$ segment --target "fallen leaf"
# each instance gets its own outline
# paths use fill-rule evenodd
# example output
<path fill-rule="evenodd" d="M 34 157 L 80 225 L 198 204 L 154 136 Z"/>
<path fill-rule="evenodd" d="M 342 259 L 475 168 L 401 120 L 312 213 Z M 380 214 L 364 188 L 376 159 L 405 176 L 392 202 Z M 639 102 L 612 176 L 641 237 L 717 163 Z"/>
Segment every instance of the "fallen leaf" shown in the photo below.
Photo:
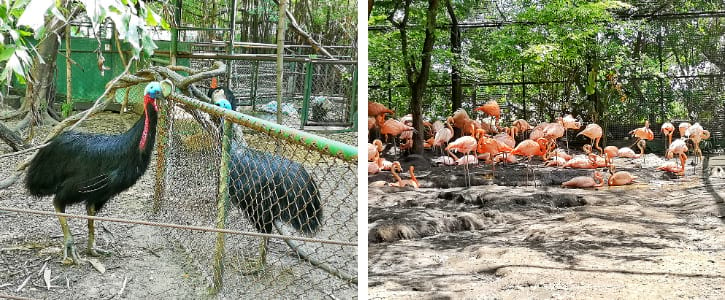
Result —
<path fill-rule="evenodd" d="M 49 267 L 44 270 L 44 272 L 43 277 L 46 284 L 47 289 L 50 290 L 51 284 L 51 270 Z"/>
<path fill-rule="evenodd" d="M 87 260 L 89 261 L 89 263 L 98 271 L 102 274 L 105 273 L 105 266 L 100 262 L 96 259 L 92 258 Z"/>

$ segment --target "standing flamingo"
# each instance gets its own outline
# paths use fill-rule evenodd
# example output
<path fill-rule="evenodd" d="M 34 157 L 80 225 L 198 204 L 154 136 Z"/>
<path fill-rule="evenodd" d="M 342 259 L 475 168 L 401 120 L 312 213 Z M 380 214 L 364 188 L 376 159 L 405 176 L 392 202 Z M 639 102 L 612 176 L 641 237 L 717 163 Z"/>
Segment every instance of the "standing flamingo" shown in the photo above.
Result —
<path fill-rule="evenodd" d="M 515 138 L 517 134 L 521 133 L 525 133 L 527 131 L 531 129 L 531 127 L 529 123 L 525 120 L 521 119 L 516 119 L 512 124 L 511 128 L 510 133 L 513 138 Z"/>
<path fill-rule="evenodd" d="M 619 149 L 615 146 L 606 146 L 603 151 L 604 151 L 605 159 L 607 163 L 607 167 L 613 165 L 613 158 L 618 156 Z"/>
<path fill-rule="evenodd" d="M 531 168 L 531 161 L 532 157 L 537 155 L 541 155 L 543 160 L 546 160 L 545 156 L 548 143 L 548 140 L 544 138 L 540 138 L 535 141 L 530 139 L 523 141 L 516 146 L 511 153 L 513 155 L 517 155 L 529 157 L 528 158 L 527 166 L 529 170 L 530 168 L 533 175 L 534 185 L 536 185 L 535 174 Z M 528 181 L 528 171 L 527 173 L 527 183 Z"/>
<path fill-rule="evenodd" d="M 573 118 L 572 114 L 567 114 L 569 115 L 564 116 L 560 121 L 562 125 L 565 129 L 565 135 L 567 135 L 566 139 L 567 151 L 569 150 L 568 143 L 568 130 L 571 129 L 578 130 L 581 126 L 580 122 Z"/>
<path fill-rule="evenodd" d="M 665 149 L 667 149 L 672 142 L 672 136 L 675 129 L 674 125 L 670 122 L 666 122 L 662 124 L 661 128 L 661 132 L 666 136 L 668 140 Z"/>
<path fill-rule="evenodd" d="M 449 150 L 456 150 L 462 154 L 467 155 L 476 150 L 477 145 L 477 141 L 474 137 L 470 136 L 463 136 L 450 143 L 445 149 L 451 157 L 452 156 L 457 162 L 460 159 Z M 470 186 L 470 178 L 468 166 L 466 163 L 464 166 L 466 176 L 466 180 L 467 186 Z"/>
<path fill-rule="evenodd" d="M 368 116 L 371 117 L 375 117 L 381 115 L 388 114 L 392 114 L 396 113 L 394 111 L 389 109 L 382 104 L 376 102 L 368 101 Z"/>
<path fill-rule="evenodd" d="M 436 146 L 440 149 L 441 153 L 443 152 L 443 144 L 445 143 L 447 144 L 453 136 L 454 131 L 450 123 L 454 120 L 450 117 L 448 117 L 445 123 L 445 128 L 438 129 L 435 135 L 433 144 L 434 150 Z"/>
<path fill-rule="evenodd" d="M 391 134 L 393 137 L 394 146 L 396 147 L 395 138 L 401 134 L 406 131 L 411 131 L 415 132 L 416 130 L 412 127 L 408 126 L 401 122 L 394 119 L 387 119 L 381 127 L 381 134 L 386 136 Z"/>
<path fill-rule="evenodd" d="M 602 136 L 603 132 L 602 128 L 598 125 L 594 123 L 588 125 L 587 126 L 584 130 L 577 134 L 577 136 L 579 135 L 583 135 L 587 137 L 592 140 L 592 146 L 600 151 L 600 153 L 604 150 L 599 146 L 599 142 Z"/>
<path fill-rule="evenodd" d="M 691 124 L 687 122 L 683 122 L 678 125 L 678 129 L 679 131 L 680 137 L 685 137 L 686 130 L 691 126 Z"/>
<path fill-rule="evenodd" d="M 500 128 L 499 127 L 499 122 L 501 114 L 500 108 L 498 103 L 494 100 L 491 100 L 482 106 L 475 108 L 474 111 L 481 111 L 494 118 L 495 118 L 495 122 L 494 124 L 496 129 Z"/>
<path fill-rule="evenodd" d="M 646 119 L 644 127 L 637 128 L 629 132 L 629 134 L 637 138 L 637 140 L 635 143 L 640 150 L 640 156 L 644 157 L 644 153 L 646 145 L 646 140 L 654 140 L 654 135 L 652 131 L 649 127 L 649 121 Z"/>
<path fill-rule="evenodd" d="M 543 130 L 544 136 L 549 142 L 547 146 L 547 153 L 556 148 L 558 138 L 560 138 L 565 134 L 566 128 L 559 121 L 554 123 L 549 123 L 545 126 Z"/>
<path fill-rule="evenodd" d="M 694 148 L 693 153 L 700 161 L 703 155 L 701 149 L 699 148 L 699 144 L 703 139 L 707 139 L 710 135 L 709 131 L 703 129 L 703 127 L 699 123 L 695 123 L 685 131 L 685 137 L 690 139 L 693 143 Z"/>

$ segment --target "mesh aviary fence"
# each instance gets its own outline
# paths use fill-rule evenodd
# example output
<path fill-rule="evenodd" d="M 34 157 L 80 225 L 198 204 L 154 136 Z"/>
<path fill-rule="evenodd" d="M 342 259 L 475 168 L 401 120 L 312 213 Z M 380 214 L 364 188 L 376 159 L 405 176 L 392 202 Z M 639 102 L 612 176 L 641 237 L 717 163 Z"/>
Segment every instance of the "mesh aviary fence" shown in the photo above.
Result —
<path fill-rule="evenodd" d="M 357 73 L 355 61 L 322 61 L 298 57 L 285 59 L 284 66 L 282 113 L 284 125 L 297 128 L 309 126 L 320 126 L 329 129 L 352 129 L 357 111 Z M 244 112 L 253 114 L 260 118 L 272 121 L 276 120 L 276 61 L 272 58 L 260 56 L 256 58 L 229 60 L 229 66 L 232 70 L 228 88 L 232 91 Z M 193 69 L 202 69 L 211 66 L 214 60 L 195 58 L 190 61 Z M 219 83 L 226 83 L 226 76 L 219 76 Z"/>
<path fill-rule="evenodd" d="M 159 144 L 157 160 L 157 183 L 162 187 L 154 206 L 156 222 L 216 228 L 232 233 L 163 229 L 187 255 L 197 277 L 225 298 L 323 298 L 327 297 L 354 298 L 357 293 L 357 212 L 356 147 L 275 124 L 174 93 L 163 107 L 164 116 L 159 123 Z M 262 237 L 257 234 L 274 234 Z"/>

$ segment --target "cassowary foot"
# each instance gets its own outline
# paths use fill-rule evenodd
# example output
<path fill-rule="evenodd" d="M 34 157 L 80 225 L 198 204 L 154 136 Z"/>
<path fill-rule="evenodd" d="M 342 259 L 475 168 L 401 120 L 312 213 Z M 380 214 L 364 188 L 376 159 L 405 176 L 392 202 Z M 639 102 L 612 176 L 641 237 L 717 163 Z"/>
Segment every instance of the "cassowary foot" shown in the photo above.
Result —
<path fill-rule="evenodd" d="M 82 262 L 82 260 L 79 256 L 76 251 L 72 240 L 70 240 L 65 242 L 64 249 L 64 253 L 63 251 L 64 256 L 62 262 L 65 266 L 66 265 L 78 264 Z M 69 256 L 70 253 L 70 258 Z"/>
<path fill-rule="evenodd" d="M 257 259 L 248 259 L 243 262 L 242 269 L 241 273 L 244 275 L 256 275 L 261 273 L 265 270 L 266 264 L 267 263 L 260 258 Z"/>

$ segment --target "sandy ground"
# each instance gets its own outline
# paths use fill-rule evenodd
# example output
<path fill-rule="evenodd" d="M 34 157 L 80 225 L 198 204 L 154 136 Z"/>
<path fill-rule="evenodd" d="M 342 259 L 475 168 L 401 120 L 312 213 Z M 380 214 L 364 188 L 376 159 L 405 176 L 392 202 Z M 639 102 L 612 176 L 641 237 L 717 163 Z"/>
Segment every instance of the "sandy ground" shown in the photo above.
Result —
<path fill-rule="evenodd" d="M 440 186 L 462 181 L 462 168 L 433 167 L 420 173 L 423 189 L 369 188 L 369 241 L 368 292 L 371 299 L 667 299 L 679 298 L 700 299 L 723 299 L 725 292 L 725 179 L 707 176 L 714 163 L 725 164 L 722 157 L 708 159 L 693 172 L 692 166 L 688 166 L 688 177 L 679 178 L 648 167 L 661 162 L 653 153 L 647 161 L 618 159 L 616 164 L 640 177 L 635 185 L 594 189 L 564 189 L 558 186 L 563 180 L 592 171 L 537 168 L 538 186 L 506 186 L 525 184 L 523 166 L 498 167 L 496 177 L 492 179 L 489 167 L 474 168 L 474 178 L 480 185 L 469 188 Z"/>
<path fill-rule="evenodd" d="M 45 299 L 238 299 L 242 297 L 266 298 L 311 296 L 315 298 L 353 298 L 357 291 L 357 286 L 337 279 L 298 259 L 281 240 L 270 240 L 267 270 L 256 275 L 243 275 L 242 263 L 257 256 L 258 239 L 244 236 L 227 236 L 228 255 L 225 259 L 225 288 L 219 296 L 210 296 L 207 289 L 210 285 L 211 267 L 208 263 L 213 252 L 215 234 L 109 222 L 97 222 L 96 237 L 98 246 L 112 251 L 112 255 L 97 258 L 98 262 L 105 267 L 105 273 L 98 272 L 89 262 L 68 266 L 61 264 L 61 250 L 62 236 L 58 220 L 54 217 L 0 212 L 0 294 Z M 193 224 L 214 228 L 215 217 L 201 214 L 215 210 L 215 193 L 202 174 L 191 169 L 184 169 L 187 173 L 175 173 L 168 185 L 185 188 L 171 190 L 160 214 L 152 214 L 155 168 L 156 162 L 154 158 L 148 171 L 133 187 L 110 200 L 99 215 L 102 216 L 161 222 L 178 221 L 182 224 Z M 343 240 L 347 237 L 357 240 L 356 225 L 346 227 L 347 231 L 340 230 L 340 224 L 356 221 L 356 206 L 346 210 L 340 206 L 328 208 L 322 231 L 315 237 Z M 0 191 L 0 206 L 53 211 L 51 197 L 38 199 L 28 196 L 22 179 L 10 187 Z M 356 247 L 308 245 L 304 248 L 333 266 L 353 269 L 347 272 L 356 273 Z M 89 120 L 79 129 L 105 133 L 116 133 L 130 127 L 137 119 L 138 115 L 103 113 Z M 80 257 L 86 258 L 87 229 L 85 220 L 70 219 L 69 223 Z M 232 210 L 229 217 L 229 229 L 254 231 L 244 215 L 237 210 Z M 0 158 L 0 178 L 5 179 L 25 155 Z M 185 209 L 171 202 L 177 199 L 196 203 L 197 208 Z M 331 199 L 346 200 L 329 192 L 332 188 L 323 183 L 319 187 L 328 193 L 327 201 Z M 82 204 L 68 207 L 68 213 L 86 214 Z M 42 270 L 50 270 L 51 288 L 47 289 Z M 340 166 L 329 163 L 314 170 L 335 170 Z M 0 142 L 0 155 L 11 151 Z M 338 183 L 337 190 L 346 191 L 342 186 Z M 216 167 L 210 169 L 213 174 L 218 171 Z M 345 219 L 336 219 L 344 213 Z M 44 137 L 45 129 L 38 134 Z M 181 167 L 195 166 L 187 163 Z M 190 191 L 204 195 L 200 197 Z"/>

